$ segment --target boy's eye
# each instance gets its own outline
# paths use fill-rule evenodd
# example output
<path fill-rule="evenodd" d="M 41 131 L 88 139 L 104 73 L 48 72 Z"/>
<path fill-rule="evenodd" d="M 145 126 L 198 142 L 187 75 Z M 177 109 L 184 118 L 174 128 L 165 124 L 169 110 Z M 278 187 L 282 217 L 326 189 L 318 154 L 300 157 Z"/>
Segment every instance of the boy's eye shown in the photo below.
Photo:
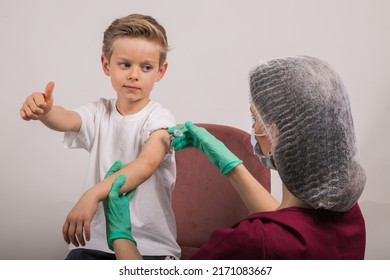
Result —
<path fill-rule="evenodd" d="M 120 65 L 119 63 L 120 67 L 125 68 L 125 69 L 130 68 L 131 65 L 128 63 L 120 63 Z"/>
<path fill-rule="evenodd" d="M 152 66 L 148 65 L 144 65 L 142 68 L 142 70 L 147 72 L 148 71 L 152 70 Z"/>

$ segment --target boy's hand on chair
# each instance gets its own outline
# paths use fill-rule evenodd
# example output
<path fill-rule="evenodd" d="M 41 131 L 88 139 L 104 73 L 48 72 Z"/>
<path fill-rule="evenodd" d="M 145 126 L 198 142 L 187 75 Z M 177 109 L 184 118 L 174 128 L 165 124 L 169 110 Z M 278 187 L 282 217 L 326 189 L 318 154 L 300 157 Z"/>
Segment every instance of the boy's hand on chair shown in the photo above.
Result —
<path fill-rule="evenodd" d="M 174 137 L 170 145 L 176 150 L 192 147 L 196 148 L 203 152 L 209 159 L 220 171 L 222 175 L 225 175 L 235 167 L 243 162 L 235 156 L 221 141 L 216 138 L 205 129 L 201 127 L 196 126 L 191 122 L 187 121 L 184 125 L 180 125 L 167 129 L 168 133 L 173 134 L 175 130 L 182 130 L 184 127 L 188 130 L 181 136 Z"/>

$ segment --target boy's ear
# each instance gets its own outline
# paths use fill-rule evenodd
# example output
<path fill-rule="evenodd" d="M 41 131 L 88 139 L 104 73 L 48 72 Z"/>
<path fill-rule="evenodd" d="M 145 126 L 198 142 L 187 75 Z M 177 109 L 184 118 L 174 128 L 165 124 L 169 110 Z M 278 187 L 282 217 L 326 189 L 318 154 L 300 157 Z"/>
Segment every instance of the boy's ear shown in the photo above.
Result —
<path fill-rule="evenodd" d="M 107 58 L 103 53 L 101 56 L 101 60 L 102 66 L 104 73 L 108 76 L 110 76 L 110 73 L 109 62 Z"/>
<path fill-rule="evenodd" d="M 168 65 L 169 64 L 165 61 L 161 67 L 160 67 L 156 81 L 157 82 L 159 82 L 163 77 L 167 69 Z"/>

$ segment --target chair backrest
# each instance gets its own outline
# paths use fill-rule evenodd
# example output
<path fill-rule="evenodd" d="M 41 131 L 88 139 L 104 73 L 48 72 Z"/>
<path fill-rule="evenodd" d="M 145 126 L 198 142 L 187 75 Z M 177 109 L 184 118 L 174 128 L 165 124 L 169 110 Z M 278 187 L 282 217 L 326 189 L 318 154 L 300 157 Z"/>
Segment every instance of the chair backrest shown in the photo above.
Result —
<path fill-rule="evenodd" d="M 182 254 L 181 259 L 187 259 L 199 248 L 207 241 L 211 233 L 218 228 L 229 227 L 248 215 L 248 211 L 244 204 L 226 177 L 221 176 L 219 171 L 208 159 L 203 153 L 194 148 L 188 148 L 176 152 L 177 176 L 176 184 L 173 193 L 172 207 L 175 214 L 177 229 L 177 240 L 182 250 Z M 250 134 L 242 130 L 233 127 L 215 124 L 196 124 L 205 128 L 218 139 L 222 141 L 235 155 L 242 160 L 244 165 L 259 182 L 270 192 L 270 170 L 262 166 L 259 160 L 253 153 L 253 149 L 250 140 Z"/>

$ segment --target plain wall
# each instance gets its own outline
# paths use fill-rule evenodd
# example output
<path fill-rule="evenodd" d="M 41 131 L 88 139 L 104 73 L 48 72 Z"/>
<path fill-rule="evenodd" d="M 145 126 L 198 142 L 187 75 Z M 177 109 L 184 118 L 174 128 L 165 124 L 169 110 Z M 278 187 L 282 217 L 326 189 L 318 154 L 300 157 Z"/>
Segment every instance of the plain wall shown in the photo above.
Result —
<path fill-rule="evenodd" d="M 26 97 L 35 91 L 43 91 L 47 82 L 51 80 L 56 83 L 54 94 L 55 103 L 71 109 L 103 97 L 110 98 L 116 95 L 101 68 L 100 59 L 103 32 L 113 19 L 132 13 L 150 14 L 165 26 L 172 50 L 168 55 L 169 67 L 164 79 L 156 85 L 151 97 L 171 110 L 179 123 L 186 121 L 216 123 L 234 126 L 250 132 L 251 120 L 248 105 L 248 72 L 258 61 L 283 56 L 303 54 L 317 56 L 329 62 L 341 75 L 349 92 L 361 161 L 367 172 L 367 184 L 360 201 L 367 225 L 366 259 L 390 259 L 390 244 L 387 239 L 390 234 L 390 160 L 388 115 L 389 110 L 390 28 L 390 2 L 385 0 L 338 0 L 316 1 L 310 0 L 282 1 L 248 0 L 242 1 L 224 0 L 104 1 L 0 0 L 1 95 L 0 196 L 0 259 L 64 259 L 68 249 L 62 237 L 62 226 L 67 214 L 80 196 L 89 155 L 85 150 L 67 150 L 62 145 L 62 133 L 51 131 L 38 121 L 22 121 L 18 112 Z M 272 192 L 280 198 L 280 180 L 274 172 L 272 178 Z"/>

